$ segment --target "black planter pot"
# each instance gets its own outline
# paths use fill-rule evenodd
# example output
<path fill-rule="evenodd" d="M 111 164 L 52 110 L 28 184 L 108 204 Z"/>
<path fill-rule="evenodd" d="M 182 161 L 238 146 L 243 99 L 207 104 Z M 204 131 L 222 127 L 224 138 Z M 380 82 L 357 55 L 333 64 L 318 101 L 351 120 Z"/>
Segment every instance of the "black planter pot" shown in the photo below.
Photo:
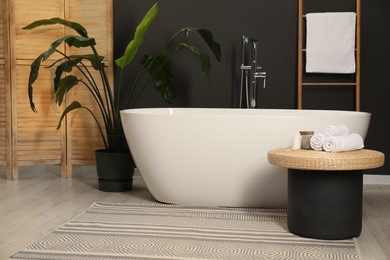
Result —
<path fill-rule="evenodd" d="M 99 190 L 103 191 L 112 192 L 120 192 L 133 190 L 132 189 L 134 170 L 134 163 L 130 152 L 107 152 L 107 150 L 96 150 L 96 165 L 97 169 L 98 181 Z"/>

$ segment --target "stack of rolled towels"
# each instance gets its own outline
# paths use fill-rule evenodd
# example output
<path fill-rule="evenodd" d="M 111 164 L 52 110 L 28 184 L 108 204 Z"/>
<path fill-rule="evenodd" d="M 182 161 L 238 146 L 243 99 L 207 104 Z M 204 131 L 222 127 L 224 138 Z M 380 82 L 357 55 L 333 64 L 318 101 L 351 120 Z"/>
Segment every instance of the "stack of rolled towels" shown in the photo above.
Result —
<path fill-rule="evenodd" d="M 359 134 L 355 133 L 349 133 L 349 128 L 345 125 L 329 125 L 324 128 L 322 132 L 314 134 L 310 140 L 310 145 L 313 150 L 321 151 L 322 150 L 328 152 L 340 152 L 356 150 L 364 148 L 364 143 L 363 139 Z"/>

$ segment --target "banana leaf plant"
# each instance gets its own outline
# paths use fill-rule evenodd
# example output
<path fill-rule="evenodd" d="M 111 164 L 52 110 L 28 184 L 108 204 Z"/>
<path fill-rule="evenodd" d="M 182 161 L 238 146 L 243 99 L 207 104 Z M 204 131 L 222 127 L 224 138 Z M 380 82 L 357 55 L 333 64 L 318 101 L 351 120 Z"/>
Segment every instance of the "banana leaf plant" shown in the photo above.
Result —
<path fill-rule="evenodd" d="M 55 101 L 58 106 L 62 105 L 67 94 L 76 86 L 87 88 L 100 110 L 95 111 L 76 100 L 70 101 L 61 114 L 57 128 L 58 130 L 67 114 L 76 109 L 83 109 L 88 111 L 94 119 L 98 127 L 106 150 L 110 152 L 120 152 L 128 149 L 125 139 L 120 118 L 120 110 L 124 108 L 133 108 L 144 88 L 151 82 L 167 102 L 172 103 L 175 97 L 175 89 L 172 83 L 172 56 L 181 50 L 188 50 L 200 58 L 201 64 L 201 72 L 209 79 L 211 64 L 209 55 L 200 48 L 184 41 L 177 43 L 175 50 L 168 53 L 167 46 L 181 35 L 184 40 L 188 40 L 190 35 L 198 34 L 204 41 L 217 61 L 221 61 L 221 48 L 219 43 L 214 40 L 213 35 L 209 30 L 202 28 L 186 27 L 181 29 L 165 42 L 155 56 L 143 55 L 136 79 L 131 83 L 122 81 L 124 70 L 134 59 L 139 49 L 143 43 L 146 32 L 157 16 L 158 10 L 158 2 L 151 7 L 137 27 L 133 38 L 128 44 L 122 57 L 115 60 L 115 64 L 120 70 L 119 86 L 114 93 L 105 70 L 104 57 L 99 54 L 96 48 L 96 42 L 94 38 L 89 36 L 85 27 L 78 23 L 59 18 L 44 19 L 35 21 L 23 28 L 29 30 L 44 26 L 59 24 L 74 30 L 78 35 L 68 34 L 51 43 L 49 49 L 41 54 L 32 62 L 30 72 L 28 84 L 28 93 L 31 109 L 37 113 L 33 99 L 33 84 L 37 80 L 42 63 L 55 53 L 60 54 L 60 58 L 45 68 L 55 68 L 55 76 L 53 80 Z M 88 50 L 87 54 L 75 55 L 67 55 L 57 48 L 62 44 L 66 44 L 71 47 L 78 48 L 84 48 Z M 96 70 L 100 74 L 97 79 L 92 76 L 91 70 Z M 81 77 L 74 76 L 71 71 L 81 71 Z M 97 113 L 101 114 L 103 125 L 99 122 Z"/>

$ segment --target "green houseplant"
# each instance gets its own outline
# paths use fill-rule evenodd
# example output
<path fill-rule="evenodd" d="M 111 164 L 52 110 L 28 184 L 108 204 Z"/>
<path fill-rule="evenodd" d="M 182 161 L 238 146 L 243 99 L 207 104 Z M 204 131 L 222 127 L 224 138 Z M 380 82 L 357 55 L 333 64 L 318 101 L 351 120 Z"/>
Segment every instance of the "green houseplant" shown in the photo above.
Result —
<path fill-rule="evenodd" d="M 190 35 L 197 33 L 210 49 L 217 61 L 221 61 L 221 51 L 220 44 L 215 41 L 211 32 L 207 29 L 190 27 L 182 28 L 166 41 L 155 55 L 143 55 L 135 81 L 130 84 L 122 81 L 124 70 L 134 59 L 144 40 L 144 36 L 158 13 L 158 2 L 151 7 L 137 27 L 133 38 L 128 44 L 122 57 L 115 60 L 115 64 L 120 70 L 120 79 L 114 95 L 113 88 L 110 84 L 105 69 L 104 58 L 97 53 L 95 39 L 88 36 L 88 32 L 81 24 L 59 18 L 36 20 L 22 29 L 30 30 L 38 27 L 59 24 L 72 29 L 77 35 L 70 34 L 62 37 L 53 42 L 47 50 L 41 54 L 32 62 L 28 84 L 28 93 L 31 109 L 36 112 L 33 96 L 33 84 L 37 79 L 42 63 L 55 53 L 60 54 L 60 58 L 46 67 L 55 67 L 55 76 L 53 80 L 55 101 L 58 106 L 62 105 L 68 93 L 76 86 L 87 88 L 99 107 L 99 111 L 94 111 L 76 100 L 70 101 L 61 114 L 57 128 L 58 130 L 67 114 L 76 109 L 86 109 L 96 121 L 105 148 L 96 152 L 106 152 L 111 156 L 122 153 L 129 153 L 120 118 L 120 110 L 126 108 L 132 108 L 145 87 L 151 82 L 167 102 L 172 103 L 175 96 L 174 87 L 172 83 L 172 56 L 182 50 L 190 51 L 199 57 L 201 62 L 201 71 L 209 79 L 211 64 L 209 55 L 200 48 L 183 41 L 177 42 L 176 49 L 169 54 L 166 47 L 180 36 L 187 41 Z M 126 184 L 121 184 L 122 177 L 113 177 L 113 181 L 105 179 L 116 172 L 105 164 L 110 173 L 103 178 L 104 183 L 115 183 L 114 188 L 106 187 L 100 187 L 101 183 L 99 178 L 99 190 L 131 190 L 132 170 L 130 180 L 127 176 Z M 76 55 L 66 55 L 57 48 L 62 44 L 66 44 L 70 47 L 77 48 L 85 48 L 89 53 Z M 100 76 L 96 78 L 91 75 L 91 70 L 97 70 Z M 81 72 L 82 77 L 76 77 L 71 71 Z M 100 113 L 103 124 L 98 121 L 97 113 Z M 97 169 L 99 174 L 99 164 Z"/>

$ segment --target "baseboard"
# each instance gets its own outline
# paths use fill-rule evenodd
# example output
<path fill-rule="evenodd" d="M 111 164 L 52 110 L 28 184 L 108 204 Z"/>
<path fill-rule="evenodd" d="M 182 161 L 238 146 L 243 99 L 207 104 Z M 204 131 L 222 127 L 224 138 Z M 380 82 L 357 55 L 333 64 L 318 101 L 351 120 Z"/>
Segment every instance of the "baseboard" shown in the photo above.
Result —
<path fill-rule="evenodd" d="M 386 185 L 390 185 L 390 175 L 364 175 L 363 182 L 365 184 L 377 184 Z"/>

